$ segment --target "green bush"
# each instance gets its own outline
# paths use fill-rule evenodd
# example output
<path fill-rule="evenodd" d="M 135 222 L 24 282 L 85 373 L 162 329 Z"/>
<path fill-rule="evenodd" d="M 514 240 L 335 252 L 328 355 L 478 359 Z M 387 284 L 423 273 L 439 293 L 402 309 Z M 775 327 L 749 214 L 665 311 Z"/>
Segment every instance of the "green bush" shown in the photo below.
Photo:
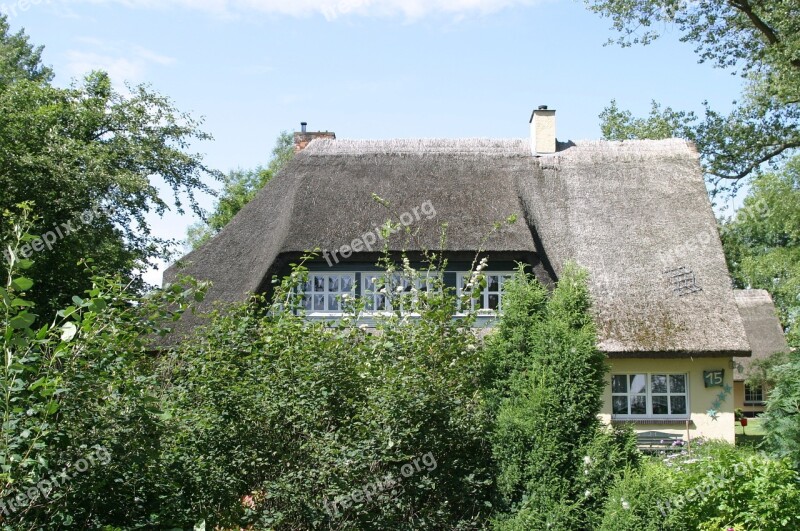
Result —
<path fill-rule="evenodd" d="M 362 330 L 356 318 L 345 319 L 336 327 L 307 321 L 298 313 L 290 292 L 304 274 L 300 267 L 278 292 L 277 303 L 259 314 L 259 303 L 217 316 L 198 338 L 184 342 L 170 359 L 172 370 L 164 401 L 170 405 L 171 429 L 162 444 L 167 465 L 184 491 L 172 519 L 183 525 L 203 520 L 210 526 L 255 524 L 257 528 L 460 529 L 480 527 L 492 510 L 491 452 L 487 442 L 485 413 L 481 407 L 480 374 L 482 355 L 468 322 L 453 321 L 454 300 L 446 293 L 420 294 L 416 307 L 421 317 L 412 320 L 398 315 L 378 319 L 375 334 Z M 410 464 L 415 468 L 409 477 L 402 477 Z"/>
<path fill-rule="evenodd" d="M 732 529 L 760 530 L 797 529 L 800 525 L 800 479 L 787 460 L 774 459 L 745 447 L 738 447 L 722 442 L 699 442 L 688 452 L 664 459 L 653 458 L 640 469 L 627 472 L 612 489 L 607 500 L 601 531 L 663 530 L 723 530 Z"/>
<path fill-rule="evenodd" d="M 493 421 L 492 448 L 497 468 L 497 479 L 502 501 L 501 512 L 494 522 L 497 529 L 588 529 L 596 522 L 607 489 L 625 464 L 636 460 L 636 451 L 629 432 L 612 432 L 601 426 L 599 419 L 606 372 L 605 355 L 598 350 L 585 273 L 569 265 L 551 295 L 531 276 L 519 272 L 506 289 L 503 315 L 496 332 L 487 339 L 487 370 L 488 408 Z"/>
<path fill-rule="evenodd" d="M 787 457 L 793 464 L 796 470 L 800 470 L 800 407 L 800 352 L 796 351 L 788 354 L 784 363 L 771 368 L 768 376 L 774 383 L 774 387 L 770 390 L 763 425 L 766 432 L 765 446 L 770 452 L 779 457 Z"/>
<path fill-rule="evenodd" d="M 42 324 L 28 295 L 38 288 L 34 281 L 24 276 L 33 263 L 20 257 L 19 246 L 30 238 L 26 233 L 26 208 L 21 219 L 9 221 L 5 270 L 9 273 L 0 289 L 0 342 L 4 361 L 0 378 L 4 418 L 0 430 L 0 524 L 6 529 L 62 528 L 68 526 L 95 528 L 104 525 L 146 526 L 152 524 L 162 497 L 171 497 L 170 486 L 161 481 L 158 444 L 163 426 L 157 400 L 147 337 L 158 332 L 161 324 L 184 311 L 188 298 L 201 294 L 200 286 L 168 290 L 145 299 L 133 300 L 118 279 L 94 278 L 94 286 L 82 297 L 73 297 L 73 305 L 60 311 L 54 322 Z"/>
<path fill-rule="evenodd" d="M 601 531 L 664 531 L 669 528 L 665 527 L 666 511 L 665 507 L 668 500 L 676 493 L 669 470 L 659 461 L 646 460 L 640 468 L 627 469 L 610 491 L 606 500 L 601 522 L 597 529 Z"/>

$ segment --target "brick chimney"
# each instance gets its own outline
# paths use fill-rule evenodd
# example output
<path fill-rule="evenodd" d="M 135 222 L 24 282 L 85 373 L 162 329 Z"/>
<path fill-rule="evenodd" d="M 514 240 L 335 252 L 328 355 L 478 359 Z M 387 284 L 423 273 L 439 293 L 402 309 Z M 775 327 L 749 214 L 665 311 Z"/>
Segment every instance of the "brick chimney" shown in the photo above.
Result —
<path fill-rule="evenodd" d="M 324 132 L 307 132 L 307 122 L 301 122 L 301 131 L 294 133 L 295 154 L 306 148 L 311 141 L 318 138 L 331 139 L 336 139 L 335 133 L 326 131 Z"/>
<path fill-rule="evenodd" d="M 530 142 L 532 155 L 537 156 L 556 153 L 556 127 L 555 110 L 550 110 L 546 105 L 542 105 L 533 111 L 530 122 L 531 126 L 531 131 Z"/>

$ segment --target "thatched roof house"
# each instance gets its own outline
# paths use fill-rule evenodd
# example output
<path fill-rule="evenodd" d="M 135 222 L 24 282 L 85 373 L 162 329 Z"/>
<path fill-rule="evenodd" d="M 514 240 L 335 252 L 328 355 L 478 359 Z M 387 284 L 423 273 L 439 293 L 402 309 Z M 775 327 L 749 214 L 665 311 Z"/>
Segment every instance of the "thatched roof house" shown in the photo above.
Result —
<path fill-rule="evenodd" d="M 732 390 L 731 357 L 749 357 L 750 348 L 734 294 L 695 148 L 683 140 L 605 142 L 556 142 L 554 111 L 541 108 L 533 112 L 530 139 L 398 140 L 339 140 L 331 133 L 298 132 L 298 154 L 215 238 L 182 259 L 164 274 L 167 282 L 179 271 L 214 283 L 205 304 L 243 301 L 253 292 L 268 291 L 273 275 L 285 275 L 289 263 L 307 250 L 324 249 L 322 258 L 309 266 L 311 281 L 304 287 L 309 317 L 330 318 L 340 314 L 337 297 L 346 292 L 367 299 L 368 308 L 378 311 L 390 304 L 371 284 L 380 248 L 377 228 L 390 218 L 412 228 L 415 237 L 410 240 L 397 234 L 388 238 L 389 250 L 417 253 L 427 249 L 439 251 L 442 224 L 447 224 L 447 237 L 443 250 L 453 271 L 444 272 L 446 283 L 460 290 L 474 255 L 481 249 L 489 258 L 489 284 L 475 307 L 491 316 L 502 309 L 502 283 L 516 261 L 527 263 L 542 283 L 555 283 L 567 262 L 573 260 L 588 270 L 602 348 L 608 355 L 613 368 L 603 416 L 609 421 L 665 425 L 676 436 L 691 436 L 690 429 L 712 437 L 733 438 L 733 407 L 724 401 Z M 514 215 L 519 220 L 486 238 L 493 224 Z M 202 322 L 190 315 L 180 323 L 182 333 Z"/>
<path fill-rule="evenodd" d="M 650 356 L 747 355 L 749 348 L 733 296 L 714 217 L 705 190 L 695 149 L 683 140 L 561 143 L 556 153 L 534 156 L 528 139 L 414 140 L 369 141 L 316 139 L 309 144 L 214 239 L 180 260 L 183 272 L 214 283 L 208 300 L 242 301 L 251 293 L 267 289 L 272 275 L 283 273 L 288 260 L 309 249 L 339 249 L 383 223 L 392 214 L 372 198 L 374 193 L 390 202 L 393 212 L 410 212 L 426 203 L 434 207 L 436 217 L 416 216 L 413 226 L 418 235 L 411 244 L 398 236 L 391 244 L 411 250 L 438 249 L 442 222 L 448 224 L 446 251 L 472 257 L 493 223 L 516 213 L 520 221 L 489 238 L 483 246 L 492 261 L 524 260 L 533 266 L 540 279 L 551 283 L 571 258 L 590 271 L 604 350 L 616 356 Z M 376 255 L 365 249 L 340 263 L 374 263 Z M 171 267 L 164 277 L 169 280 L 179 268 Z"/>

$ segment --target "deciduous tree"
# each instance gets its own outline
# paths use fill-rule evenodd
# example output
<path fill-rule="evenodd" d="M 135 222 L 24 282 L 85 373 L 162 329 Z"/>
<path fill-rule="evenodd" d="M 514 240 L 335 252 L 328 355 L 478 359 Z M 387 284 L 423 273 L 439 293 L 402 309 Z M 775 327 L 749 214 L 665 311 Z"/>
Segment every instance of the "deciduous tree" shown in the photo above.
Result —
<path fill-rule="evenodd" d="M 620 35 L 614 42 L 624 47 L 636 44 L 647 45 L 673 28 L 679 32 L 681 41 L 693 44 L 701 62 L 707 62 L 746 78 L 746 88 L 741 99 L 729 114 L 714 111 L 706 102 L 704 116 L 656 106 L 647 119 L 634 119 L 630 113 L 620 111 L 614 103 L 604 111 L 604 135 L 610 139 L 623 139 L 644 131 L 660 136 L 682 136 L 695 142 L 703 158 L 706 172 L 716 190 L 735 189 L 744 178 L 758 172 L 765 163 L 776 165 L 800 146 L 800 3 L 780 0 L 708 0 L 698 1 L 676 0 L 585 0 L 591 10 L 611 19 L 614 28 Z"/>
<path fill-rule="evenodd" d="M 11 34 L 6 19 L 0 18 L 0 210 L 15 210 L 16 205 L 27 201 L 34 205 L 35 224 L 30 231 L 35 237 L 50 234 L 51 242 L 31 240 L 27 255 L 35 261 L 31 275 L 39 280 L 30 296 L 42 316 L 69 302 L 71 295 L 82 292 L 92 284 L 79 260 L 90 257 L 101 272 L 122 274 L 134 284 L 139 283 L 136 271 L 154 259 L 166 256 L 171 243 L 153 236 L 146 216 L 150 213 L 163 214 L 172 202 L 180 213 L 185 203 L 200 213 L 195 194 L 210 191 L 207 182 L 219 175 L 204 164 L 200 155 L 189 151 L 194 143 L 212 138 L 198 128 L 201 122 L 178 110 L 170 100 L 145 86 L 128 87 L 126 95 L 114 89 L 107 74 L 95 71 L 66 89 L 51 85 L 52 71 L 41 63 L 41 48 L 32 47 L 23 33 Z M 0 269 L 8 269 L 9 249 L 4 243 Z M 173 192 L 165 195 L 158 188 L 164 184 Z"/>

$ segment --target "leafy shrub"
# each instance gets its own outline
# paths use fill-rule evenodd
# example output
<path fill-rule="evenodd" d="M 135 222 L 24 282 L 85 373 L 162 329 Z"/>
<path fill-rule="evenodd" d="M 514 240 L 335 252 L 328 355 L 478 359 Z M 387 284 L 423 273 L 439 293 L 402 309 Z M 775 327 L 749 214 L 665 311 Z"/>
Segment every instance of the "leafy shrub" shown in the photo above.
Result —
<path fill-rule="evenodd" d="M 800 524 L 800 479 L 787 461 L 771 458 L 746 447 L 738 447 L 722 442 L 700 442 L 690 451 L 664 459 L 653 459 L 638 470 L 629 471 L 614 487 L 609 495 L 600 529 L 605 531 L 648 530 L 725 530 L 730 528 L 754 530 L 797 529 Z"/>
<path fill-rule="evenodd" d="M 602 520 L 597 529 L 601 531 L 663 531 L 667 529 L 665 525 L 666 511 L 665 506 L 667 502 L 676 492 L 670 473 L 661 462 L 647 459 L 640 468 L 628 468 L 610 490 L 604 508 Z"/>
<path fill-rule="evenodd" d="M 795 351 L 788 354 L 783 363 L 770 369 L 769 378 L 775 383 L 768 396 L 766 412 L 763 416 L 766 434 L 765 447 L 778 457 L 787 457 L 793 464 L 796 470 L 800 470 L 800 409 L 798 405 L 800 401 L 800 352 Z"/>
<path fill-rule="evenodd" d="M 258 302 L 218 315 L 198 338 L 184 342 L 169 360 L 173 370 L 165 397 L 173 427 L 162 444 L 167 465 L 185 491 L 173 520 L 182 525 L 204 520 L 208 526 L 255 524 L 257 528 L 460 529 L 479 527 L 491 511 L 492 482 L 485 413 L 481 407 L 480 378 L 481 357 L 476 338 L 467 323 L 453 320 L 454 299 L 445 292 L 418 296 L 418 320 L 396 315 L 377 320 L 375 334 L 362 329 L 355 318 L 347 318 L 334 327 L 307 321 L 299 314 L 291 291 L 306 273 L 299 267 L 283 285 L 268 312 L 258 312 Z M 387 475 L 400 482 L 364 496 L 363 488 L 384 481 Z M 403 466 L 418 461 L 411 476 L 405 477 Z M 427 466 L 419 465 L 425 455 Z"/>
<path fill-rule="evenodd" d="M 504 300 L 504 313 L 496 332 L 487 339 L 489 410 L 493 420 L 492 449 L 498 470 L 497 477 L 504 513 L 495 520 L 497 529 L 586 529 L 598 516 L 606 490 L 625 463 L 636 460 L 636 450 L 629 433 L 615 433 L 601 427 L 598 416 L 601 407 L 606 371 L 605 356 L 598 350 L 585 273 L 569 265 L 551 295 L 532 276 L 519 272 L 507 288 Z"/>
<path fill-rule="evenodd" d="M 152 523 L 151 515 L 157 511 L 165 486 L 160 482 L 158 444 L 161 428 L 160 410 L 152 390 L 156 383 L 151 376 L 147 336 L 158 332 L 162 320 L 178 316 L 186 307 L 186 298 L 202 292 L 197 285 L 186 291 L 176 287 L 147 299 L 132 300 L 118 279 L 95 278 L 93 288 L 83 297 L 73 297 L 73 305 L 60 311 L 54 323 L 42 324 L 28 296 L 37 285 L 23 274 L 33 263 L 20 257 L 19 244 L 31 240 L 26 232 L 28 210 L 23 208 L 23 218 L 11 220 L 4 268 L 9 275 L 0 289 L 0 344 L 4 359 L 0 380 L 3 420 L 0 430 L 0 498 L 3 528 L 13 529 L 59 528 L 64 526 L 97 527 L 102 524 L 139 526 Z"/>

